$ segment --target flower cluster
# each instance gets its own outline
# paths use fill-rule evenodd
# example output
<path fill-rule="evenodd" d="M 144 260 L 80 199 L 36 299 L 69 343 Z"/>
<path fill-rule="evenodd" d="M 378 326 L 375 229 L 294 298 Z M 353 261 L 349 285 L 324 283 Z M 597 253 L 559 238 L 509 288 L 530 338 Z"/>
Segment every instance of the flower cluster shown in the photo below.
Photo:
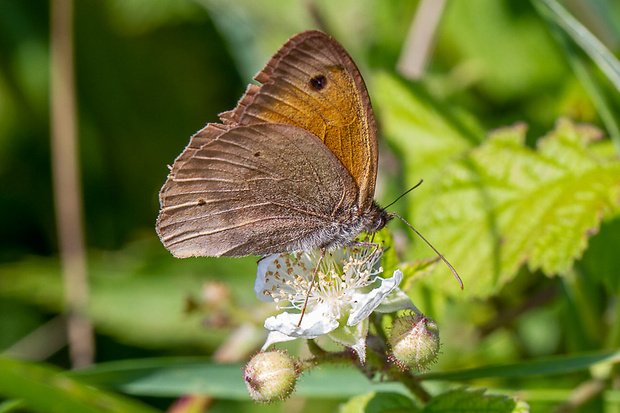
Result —
<path fill-rule="evenodd" d="M 300 338 L 311 339 L 324 335 L 339 343 L 355 350 L 361 362 L 365 363 L 366 345 L 370 314 L 374 311 L 387 313 L 407 309 L 419 313 L 406 294 L 398 288 L 404 274 L 397 269 L 390 278 L 379 277 L 382 270 L 379 263 L 383 251 L 379 248 L 345 248 L 326 253 L 321 260 L 321 251 L 315 251 L 273 255 L 264 258 L 259 262 L 255 287 L 256 296 L 263 301 L 275 301 L 283 312 L 265 321 L 265 328 L 270 332 L 263 349 L 268 348 L 271 344 Z"/>

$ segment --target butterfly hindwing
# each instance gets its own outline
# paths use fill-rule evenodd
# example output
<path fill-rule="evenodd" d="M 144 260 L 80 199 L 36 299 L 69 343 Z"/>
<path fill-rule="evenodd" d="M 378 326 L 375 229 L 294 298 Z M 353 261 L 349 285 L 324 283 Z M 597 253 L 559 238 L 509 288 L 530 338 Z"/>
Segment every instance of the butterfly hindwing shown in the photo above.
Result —
<path fill-rule="evenodd" d="M 350 176 L 341 164 L 319 139 L 303 129 L 285 124 L 263 124 L 233 128 L 217 136 L 213 136 L 197 150 L 189 148 L 192 152 L 188 158 L 179 157 L 183 162 L 172 171 L 160 194 L 162 207 L 157 228 L 163 243 L 176 256 L 232 256 L 259 255 L 277 252 L 298 250 L 316 246 L 334 236 L 329 231 L 355 205 L 356 193 L 350 190 L 354 185 Z"/>

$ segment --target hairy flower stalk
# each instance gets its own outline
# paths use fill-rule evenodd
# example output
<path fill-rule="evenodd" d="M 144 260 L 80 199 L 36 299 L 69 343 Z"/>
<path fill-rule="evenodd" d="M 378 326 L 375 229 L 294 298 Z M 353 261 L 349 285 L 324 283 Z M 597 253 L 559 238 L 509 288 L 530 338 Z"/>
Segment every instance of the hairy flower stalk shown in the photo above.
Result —
<path fill-rule="evenodd" d="M 320 257 L 320 251 L 300 252 L 293 254 L 283 254 L 268 256 L 259 262 L 255 290 L 258 298 L 263 301 L 275 301 L 283 312 L 274 317 L 269 317 L 265 322 L 265 326 L 270 332 L 263 349 L 274 343 L 302 338 L 310 339 L 327 334 L 331 339 L 356 351 L 363 364 L 365 360 L 366 338 L 368 331 L 368 318 L 373 311 L 391 312 L 403 309 L 410 309 L 417 311 L 407 296 L 397 287 L 404 276 L 399 270 L 395 271 L 392 277 L 385 279 L 379 276 L 383 271 L 380 265 L 382 250 L 378 248 L 346 248 L 335 250 L 325 255 L 318 269 L 313 287 L 309 290 L 317 263 Z M 305 315 L 299 325 L 302 308 L 308 294 L 308 298 Z"/>

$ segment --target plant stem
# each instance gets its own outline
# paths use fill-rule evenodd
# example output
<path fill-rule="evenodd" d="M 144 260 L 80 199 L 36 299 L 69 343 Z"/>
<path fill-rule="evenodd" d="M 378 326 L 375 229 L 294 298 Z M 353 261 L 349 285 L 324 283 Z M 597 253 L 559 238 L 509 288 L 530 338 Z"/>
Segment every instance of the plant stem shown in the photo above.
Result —
<path fill-rule="evenodd" d="M 74 368 L 82 367 L 92 364 L 94 356 L 94 335 L 92 326 L 86 315 L 89 298 L 89 290 L 83 224 L 77 141 L 77 123 L 73 44 L 73 0 L 53 0 L 51 4 L 51 81 L 50 85 L 51 111 L 50 117 L 51 129 L 53 182 L 60 253 L 63 270 L 66 303 L 68 314 L 67 325 L 70 357 Z"/>
<path fill-rule="evenodd" d="M 388 377 L 393 381 L 398 381 L 405 385 L 415 396 L 419 398 L 422 402 L 427 403 L 432 397 L 423 387 L 418 380 L 414 374 L 407 370 L 403 370 L 398 367 L 393 365 L 388 371 Z"/>

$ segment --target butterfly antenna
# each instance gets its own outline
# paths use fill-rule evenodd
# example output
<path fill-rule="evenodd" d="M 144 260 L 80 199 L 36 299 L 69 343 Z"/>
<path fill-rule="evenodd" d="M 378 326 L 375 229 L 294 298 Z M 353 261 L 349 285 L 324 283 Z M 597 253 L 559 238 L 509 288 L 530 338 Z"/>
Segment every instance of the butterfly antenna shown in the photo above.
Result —
<path fill-rule="evenodd" d="M 410 228 L 429 246 L 433 249 L 433 250 L 439 257 L 450 269 L 458 281 L 460 285 L 461 290 L 463 290 L 464 286 L 462 281 L 460 277 L 456 271 L 453 267 L 441 253 L 427 240 L 410 224 L 403 218 L 397 214 L 389 212 L 388 215 L 396 217 L 403 221 L 406 225 Z M 416 187 L 412 188 L 413 189 Z"/>
<path fill-rule="evenodd" d="M 392 202 L 383 208 L 386 209 L 397 202 L 399 200 L 410 192 L 415 189 L 422 184 L 423 180 L 421 179 L 418 183 L 399 196 Z"/>

